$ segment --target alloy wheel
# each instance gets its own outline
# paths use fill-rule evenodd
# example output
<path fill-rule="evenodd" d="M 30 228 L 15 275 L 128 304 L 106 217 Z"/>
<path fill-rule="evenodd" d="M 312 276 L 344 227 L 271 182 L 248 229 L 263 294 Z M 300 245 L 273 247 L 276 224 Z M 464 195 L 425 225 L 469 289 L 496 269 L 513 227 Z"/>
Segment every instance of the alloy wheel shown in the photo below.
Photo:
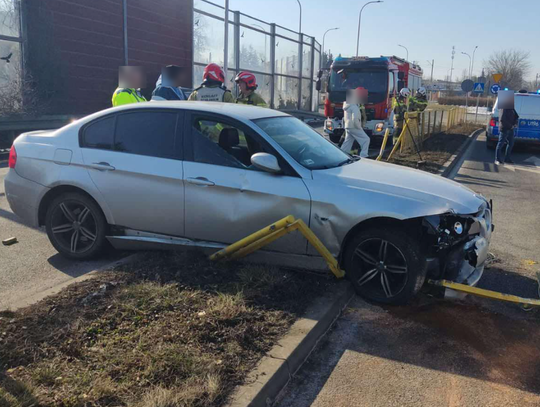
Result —
<path fill-rule="evenodd" d="M 354 252 L 354 264 L 358 271 L 356 282 L 357 286 L 363 291 L 369 292 L 371 297 L 387 298 L 388 299 L 397 296 L 406 286 L 408 279 L 408 267 L 406 258 L 398 247 L 386 240 L 379 238 L 373 238 L 362 241 L 356 248 Z"/>
<path fill-rule="evenodd" d="M 52 215 L 51 231 L 55 239 L 65 251 L 76 254 L 80 254 L 90 250 L 96 241 L 98 234 L 98 228 L 96 218 L 90 209 L 81 201 L 61 201 L 54 209 Z"/>

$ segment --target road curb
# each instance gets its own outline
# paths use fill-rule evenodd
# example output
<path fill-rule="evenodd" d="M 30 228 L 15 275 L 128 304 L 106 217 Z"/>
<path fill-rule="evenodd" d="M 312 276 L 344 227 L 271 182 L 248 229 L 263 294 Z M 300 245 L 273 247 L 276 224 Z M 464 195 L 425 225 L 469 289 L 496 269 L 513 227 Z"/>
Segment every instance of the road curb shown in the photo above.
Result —
<path fill-rule="evenodd" d="M 246 384 L 235 390 L 231 400 L 226 406 L 231 407 L 266 407 L 273 404 L 276 398 L 307 359 L 319 341 L 333 324 L 354 295 L 354 290 L 348 281 L 342 280 L 326 294 L 314 302 L 303 316 L 293 324 L 289 331 L 262 359 L 254 370 L 250 372 L 246 380 Z"/>
<path fill-rule="evenodd" d="M 456 153 L 449 158 L 445 163 L 439 173 L 442 177 L 449 178 L 449 176 L 456 167 L 461 160 L 471 144 L 485 129 L 481 128 L 471 133 L 465 141 L 456 152 Z"/>
<path fill-rule="evenodd" d="M 65 288 L 72 284 L 82 282 L 97 277 L 100 273 L 122 265 L 128 264 L 133 262 L 140 258 L 143 253 L 142 252 L 129 255 L 121 259 L 114 261 L 89 272 L 81 276 L 74 278 L 35 294 L 24 298 L 10 305 L 8 309 L 14 311 L 34 304 L 50 296 L 57 294 Z"/>

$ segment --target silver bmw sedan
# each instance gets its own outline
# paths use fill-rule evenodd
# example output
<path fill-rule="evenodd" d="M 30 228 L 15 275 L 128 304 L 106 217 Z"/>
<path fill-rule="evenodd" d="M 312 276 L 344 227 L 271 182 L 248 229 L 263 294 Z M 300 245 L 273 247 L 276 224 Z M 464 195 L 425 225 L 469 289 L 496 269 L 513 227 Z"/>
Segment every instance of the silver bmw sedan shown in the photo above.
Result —
<path fill-rule="evenodd" d="M 96 256 L 109 244 L 121 249 L 137 249 L 185 245 L 220 248 L 238 240 L 288 215 L 304 221 L 337 259 L 359 293 L 366 298 L 387 303 L 404 303 L 416 294 L 428 276 L 474 285 L 478 282 L 483 272 L 492 231 L 490 203 L 471 190 L 452 181 L 420 171 L 347 155 L 300 120 L 276 110 L 233 104 L 190 102 L 151 102 L 108 109 L 91 115 L 55 131 L 41 131 L 22 134 L 15 141 L 11 151 L 5 186 L 6 195 L 13 212 L 34 227 L 44 226 L 52 244 L 62 255 L 74 259 L 86 259 Z M 318 254 L 300 234 L 290 234 L 268 246 L 273 256 L 293 257 L 307 263 Z"/>

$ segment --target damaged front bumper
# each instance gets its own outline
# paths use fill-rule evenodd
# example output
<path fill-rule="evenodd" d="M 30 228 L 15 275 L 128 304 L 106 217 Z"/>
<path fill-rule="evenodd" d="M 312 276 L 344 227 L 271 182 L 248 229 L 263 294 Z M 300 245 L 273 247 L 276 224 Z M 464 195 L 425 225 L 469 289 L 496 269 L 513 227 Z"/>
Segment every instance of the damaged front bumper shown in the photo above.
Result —
<path fill-rule="evenodd" d="M 449 280 L 457 283 L 474 286 L 478 283 L 482 276 L 488 256 L 490 242 L 493 229 L 491 205 L 486 202 L 475 215 L 457 215 L 452 213 L 426 218 L 424 223 L 428 225 L 429 230 L 431 254 L 428 263 L 429 267 L 428 274 L 431 278 Z"/>

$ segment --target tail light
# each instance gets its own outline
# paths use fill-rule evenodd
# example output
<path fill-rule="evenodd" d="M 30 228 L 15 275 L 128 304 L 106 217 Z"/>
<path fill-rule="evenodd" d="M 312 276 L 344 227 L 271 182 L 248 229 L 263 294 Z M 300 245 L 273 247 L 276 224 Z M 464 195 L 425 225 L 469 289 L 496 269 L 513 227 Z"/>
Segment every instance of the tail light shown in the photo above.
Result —
<path fill-rule="evenodd" d="M 324 106 L 324 111 L 325 117 L 333 117 L 334 113 L 334 104 L 330 102 L 329 98 L 326 98 Z"/>
<path fill-rule="evenodd" d="M 17 159 L 17 154 L 14 146 L 12 145 L 9 156 L 8 163 L 9 168 L 14 169 L 16 165 Z"/>
<path fill-rule="evenodd" d="M 492 117 L 490 120 L 489 125 L 490 127 L 494 127 L 497 126 L 497 121 L 496 119 Z"/>

